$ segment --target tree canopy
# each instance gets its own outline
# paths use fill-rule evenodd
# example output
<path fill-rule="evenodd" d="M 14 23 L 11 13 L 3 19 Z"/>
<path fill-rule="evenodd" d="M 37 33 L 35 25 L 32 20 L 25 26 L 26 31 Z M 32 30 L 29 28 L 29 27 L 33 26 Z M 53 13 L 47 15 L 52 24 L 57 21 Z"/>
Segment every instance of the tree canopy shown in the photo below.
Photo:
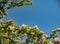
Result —
<path fill-rule="evenodd" d="M 54 31 L 53 29 L 49 36 L 47 35 L 36 26 L 38 25 L 36 25 L 32 27 L 31 27 L 28 25 L 23 24 L 20 26 L 14 23 L 14 21 L 10 19 L 8 19 L 8 20 L 4 22 L 5 21 L 0 21 L 0 44 L 53 44 L 52 40 L 51 39 L 51 38 L 56 39 L 54 38 L 58 37 L 57 32 L 60 32 L 60 28 L 56 28 Z M 17 6 L 18 7 L 26 5 L 32 5 L 31 0 L 0 0 L 0 19 L 5 18 L 3 17 L 7 15 L 6 10 L 9 9 L 10 9 Z M 58 44 L 58 43 L 57 42 L 57 44 Z"/>

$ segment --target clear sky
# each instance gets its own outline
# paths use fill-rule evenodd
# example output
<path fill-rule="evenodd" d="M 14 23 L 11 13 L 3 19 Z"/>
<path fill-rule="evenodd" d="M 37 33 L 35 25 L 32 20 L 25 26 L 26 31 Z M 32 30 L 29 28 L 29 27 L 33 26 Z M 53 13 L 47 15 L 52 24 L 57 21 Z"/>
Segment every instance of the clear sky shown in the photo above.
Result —
<path fill-rule="evenodd" d="M 33 5 L 32 6 L 28 6 L 18 7 L 13 8 L 9 10 L 8 9 L 8 14 L 10 14 L 6 17 L 5 18 L 9 17 L 14 20 L 16 24 L 20 25 L 25 24 L 29 24 L 27 25 L 32 26 L 37 25 L 40 29 L 41 30 L 45 32 L 47 34 L 49 34 L 51 31 L 52 30 L 56 28 L 60 27 L 60 1 L 58 0 L 34 0 L 32 1 Z"/>

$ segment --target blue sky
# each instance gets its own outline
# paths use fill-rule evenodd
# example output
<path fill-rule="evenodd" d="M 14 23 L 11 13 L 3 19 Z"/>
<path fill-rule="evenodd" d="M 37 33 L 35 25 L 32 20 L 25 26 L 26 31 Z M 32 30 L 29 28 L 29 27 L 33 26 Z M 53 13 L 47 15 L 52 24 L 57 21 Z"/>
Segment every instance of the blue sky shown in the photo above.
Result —
<path fill-rule="evenodd" d="M 5 17 L 5 18 L 9 17 L 14 20 L 16 24 L 20 25 L 25 24 L 29 24 L 27 25 L 32 26 L 37 25 L 40 29 L 41 30 L 45 32 L 47 34 L 49 34 L 51 31 L 52 30 L 56 28 L 60 27 L 60 4 L 59 0 L 32 0 L 33 5 L 31 6 L 30 6 L 16 7 L 9 10 L 8 9 L 8 13 L 9 15 Z"/>

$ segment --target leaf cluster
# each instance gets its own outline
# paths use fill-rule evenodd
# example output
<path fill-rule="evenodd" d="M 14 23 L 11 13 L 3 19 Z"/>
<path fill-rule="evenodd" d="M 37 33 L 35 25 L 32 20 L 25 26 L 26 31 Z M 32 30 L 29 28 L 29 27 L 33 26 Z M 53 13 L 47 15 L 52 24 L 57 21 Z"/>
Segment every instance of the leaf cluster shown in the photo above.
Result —
<path fill-rule="evenodd" d="M 32 5 L 32 4 L 30 0 L 0 0 L 0 19 L 7 15 L 7 14 L 6 10 L 9 9 L 10 9 L 17 6 L 18 7 L 26 5 Z"/>

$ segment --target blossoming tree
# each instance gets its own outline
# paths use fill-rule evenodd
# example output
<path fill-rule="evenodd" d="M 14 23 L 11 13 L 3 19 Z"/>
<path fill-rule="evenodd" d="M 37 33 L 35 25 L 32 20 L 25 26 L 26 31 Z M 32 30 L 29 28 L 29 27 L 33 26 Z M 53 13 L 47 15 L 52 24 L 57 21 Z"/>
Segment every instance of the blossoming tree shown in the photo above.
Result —
<path fill-rule="evenodd" d="M 13 8 L 14 7 L 18 6 L 31 5 L 32 4 L 30 0 L 0 0 L 0 40 L 0 44 L 52 44 L 54 43 L 50 40 L 51 38 L 55 39 L 58 35 L 55 33 L 60 31 L 60 28 L 58 28 L 52 31 L 50 35 L 51 36 L 49 36 L 45 34 L 43 34 L 45 33 L 41 31 L 36 25 L 33 27 L 31 27 L 28 25 L 23 24 L 20 26 L 14 23 L 14 21 L 10 19 L 6 21 L 5 22 L 1 21 L 2 18 L 5 18 L 3 17 L 7 15 L 6 10 L 9 9 Z"/>

